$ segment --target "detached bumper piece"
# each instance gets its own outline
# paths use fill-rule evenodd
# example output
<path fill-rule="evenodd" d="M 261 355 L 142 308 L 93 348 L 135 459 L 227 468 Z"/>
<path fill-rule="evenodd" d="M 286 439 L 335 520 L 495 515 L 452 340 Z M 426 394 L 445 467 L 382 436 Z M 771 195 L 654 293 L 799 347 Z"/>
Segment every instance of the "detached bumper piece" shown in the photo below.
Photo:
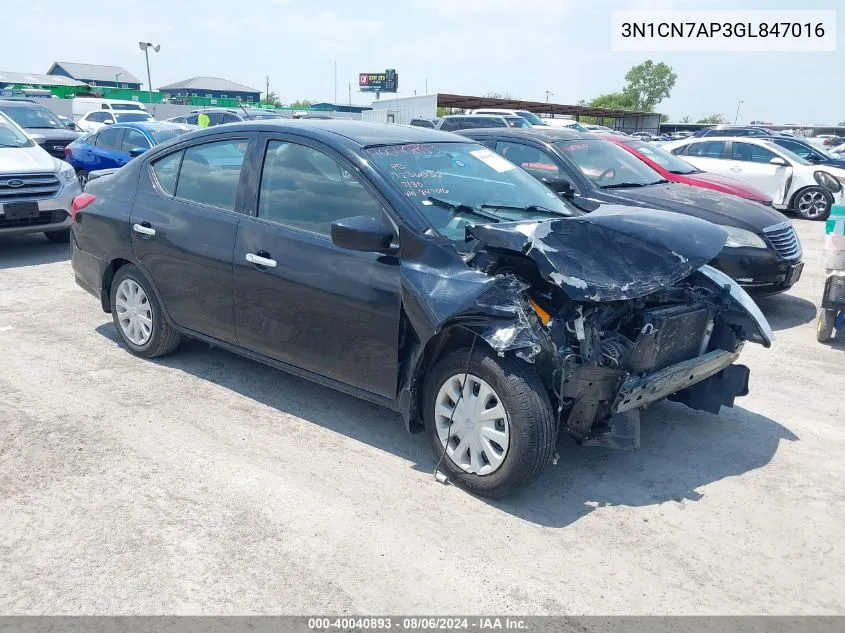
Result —
<path fill-rule="evenodd" d="M 826 280 L 822 302 L 822 309 L 835 310 L 845 310 L 845 276 L 839 275 L 830 275 Z"/>

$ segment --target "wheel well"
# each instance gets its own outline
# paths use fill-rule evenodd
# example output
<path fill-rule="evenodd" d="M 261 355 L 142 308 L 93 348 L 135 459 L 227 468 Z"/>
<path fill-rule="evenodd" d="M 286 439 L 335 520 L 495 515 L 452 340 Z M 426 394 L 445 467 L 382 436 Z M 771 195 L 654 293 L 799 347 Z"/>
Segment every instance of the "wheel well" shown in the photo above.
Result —
<path fill-rule="evenodd" d="M 430 370 L 444 355 L 463 348 L 468 348 L 472 346 L 474 337 L 478 336 L 475 345 L 477 349 L 481 344 L 491 349 L 488 343 L 476 334 L 458 324 L 443 329 L 431 338 L 426 344 L 415 369 L 413 379 L 412 409 L 410 417 L 409 429 L 412 433 L 424 430 L 424 422 L 422 414 L 422 399 L 425 386 Z"/>
<path fill-rule="evenodd" d="M 101 287 L 101 300 L 103 311 L 110 314 L 111 310 L 110 300 L 112 280 L 119 269 L 123 266 L 130 263 L 128 260 L 119 258 L 111 261 L 104 271 Z"/>
<path fill-rule="evenodd" d="M 806 185 L 793 193 L 791 197 L 788 205 L 789 209 L 794 209 L 798 196 L 808 189 L 812 188 L 816 188 L 821 190 L 824 194 L 830 203 L 833 199 L 832 194 L 819 185 Z"/>

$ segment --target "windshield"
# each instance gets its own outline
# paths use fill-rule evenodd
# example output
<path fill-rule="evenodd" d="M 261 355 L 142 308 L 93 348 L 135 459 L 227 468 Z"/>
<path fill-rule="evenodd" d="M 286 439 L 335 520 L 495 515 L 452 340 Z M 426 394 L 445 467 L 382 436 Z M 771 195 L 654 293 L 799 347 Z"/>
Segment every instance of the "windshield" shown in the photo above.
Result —
<path fill-rule="evenodd" d="M 664 150 L 653 144 L 641 141 L 628 141 L 626 145 L 636 150 L 668 171 L 674 174 L 689 174 L 696 173 L 700 171 L 689 163 Z"/>
<path fill-rule="evenodd" d="M 0 148 L 5 147 L 13 147 L 17 148 L 24 147 L 30 147 L 34 145 L 30 138 L 18 128 L 10 119 L 0 112 Z"/>
<path fill-rule="evenodd" d="M 65 125 L 50 110 L 43 106 L 35 107 L 28 107 L 13 106 L 9 107 L 3 107 L 3 111 L 20 126 L 24 128 L 43 129 L 67 129 Z"/>
<path fill-rule="evenodd" d="M 464 242 L 466 225 L 490 222 L 471 210 L 475 209 L 484 214 L 506 221 L 542 219 L 579 214 L 541 183 L 531 176 L 491 150 L 475 143 L 432 143 L 424 144 L 380 146 L 363 150 L 376 169 L 382 173 L 402 195 L 409 199 L 439 233 L 456 242 Z M 451 210 L 441 202 L 466 205 L 468 210 Z"/>
<path fill-rule="evenodd" d="M 571 122 L 573 123 L 569 123 L 565 126 L 569 129 L 573 129 L 585 133 L 590 133 L 590 130 L 583 125 L 576 121 Z"/>
<path fill-rule="evenodd" d="M 789 160 L 802 165 L 809 165 L 813 164 L 791 151 L 771 141 L 766 141 L 761 144 L 765 147 Z"/>
<path fill-rule="evenodd" d="M 118 123 L 123 123 L 134 122 L 151 121 L 155 119 L 147 113 L 141 112 L 134 112 L 130 113 L 126 112 L 127 113 L 114 113 Z"/>
<path fill-rule="evenodd" d="M 517 115 L 528 121 L 531 125 L 546 126 L 546 122 L 535 114 L 531 112 L 527 111 L 515 111 Z"/>
<path fill-rule="evenodd" d="M 524 128 L 529 128 L 533 126 L 525 119 L 519 116 L 506 116 L 502 118 L 504 118 L 507 123 L 509 127 Z"/>
<path fill-rule="evenodd" d="M 187 133 L 193 130 L 194 128 L 186 126 L 181 126 L 177 127 L 176 126 L 163 129 L 150 130 L 150 133 L 155 144 L 160 144 Z"/>
<path fill-rule="evenodd" d="M 125 104 L 110 102 L 110 108 L 115 111 L 130 111 L 143 111 L 143 109 L 140 105 L 136 104 Z"/>
<path fill-rule="evenodd" d="M 664 182 L 659 173 L 649 167 L 626 150 L 606 140 L 578 139 L 569 141 L 560 141 L 555 143 L 558 150 L 581 170 L 584 175 L 600 188 L 605 188 L 649 185 Z"/>

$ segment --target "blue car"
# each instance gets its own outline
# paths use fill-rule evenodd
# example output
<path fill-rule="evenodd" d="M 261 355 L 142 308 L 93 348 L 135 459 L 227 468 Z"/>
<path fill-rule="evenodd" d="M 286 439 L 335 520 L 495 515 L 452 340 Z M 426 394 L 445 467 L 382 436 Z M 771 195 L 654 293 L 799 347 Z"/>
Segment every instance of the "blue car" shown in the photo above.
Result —
<path fill-rule="evenodd" d="M 790 151 L 813 164 L 818 164 L 838 168 L 845 168 L 845 160 L 835 158 L 824 151 L 814 146 L 804 139 L 785 135 L 766 139 Z"/>
<path fill-rule="evenodd" d="M 90 171 L 118 168 L 154 146 L 165 142 L 199 128 L 190 125 L 164 122 L 139 122 L 108 125 L 95 132 L 80 137 L 65 148 L 65 160 L 72 165 L 83 188 L 88 183 Z"/>

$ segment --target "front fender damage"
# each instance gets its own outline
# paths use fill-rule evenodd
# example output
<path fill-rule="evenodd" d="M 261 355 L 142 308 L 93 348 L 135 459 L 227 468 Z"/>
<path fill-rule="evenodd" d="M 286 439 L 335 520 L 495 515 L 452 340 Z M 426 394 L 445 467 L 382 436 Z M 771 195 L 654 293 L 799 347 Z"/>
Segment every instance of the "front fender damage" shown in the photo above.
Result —
<path fill-rule="evenodd" d="M 534 367 L 547 389 L 561 430 L 583 443 L 635 449 L 639 444 L 639 410 L 660 399 L 669 398 L 715 413 L 747 392 L 748 369 L 734 364 L 747 337 L 748 321 L 737 325 L 737 302 L 733 288 L 719 286 L 712 276 L 695 273 L 724 246 L 724 230 L 680 216 L 637 210 L 635 219 L 615 212 L 590 222 L 592 216 L 536 223 L 502 223 L 468 228 L 468 240 L 475 244 L 469 255 L 460 255 L 449 243 L 411 239 L 409 256 L 401 258 L 403 309 L 411 332 L 400 378 L 400 409 L 408 423 L 419 418 L 416 395 L 441 351 L 444 332 L 462 332 L 464 344 L 477 336 L 500 355 L 511 354 Z M 669 215 L 671 232 L 685 232 L 686 238 L 672 240 L 661 215 Z"/>

